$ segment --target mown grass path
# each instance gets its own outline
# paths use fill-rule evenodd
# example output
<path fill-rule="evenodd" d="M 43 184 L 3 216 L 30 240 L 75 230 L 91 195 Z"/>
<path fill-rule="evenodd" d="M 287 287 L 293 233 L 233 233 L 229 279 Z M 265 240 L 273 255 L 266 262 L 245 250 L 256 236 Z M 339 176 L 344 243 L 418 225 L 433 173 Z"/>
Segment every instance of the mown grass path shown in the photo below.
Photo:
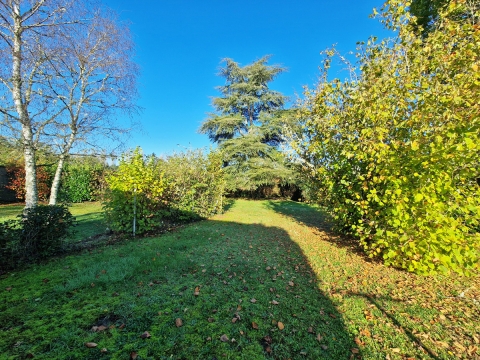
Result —
<path fill-rule="evenodd" d="M 134 240 L 126 244 L 104 247 L 79 255 L 72 255 L 16 273 L 9 273 L 0 280 L 0 358 L 24 358 L 31 355 L 35 358 L 54 359 L 164 359 L 345 359 L 358 358 L 373 359 L 478 358 L 479 291 L 478 278 L 465 279 L 453 277 L 422 278 L 367 261 L 340 238 L 331 234 L 321 212 L 307 205 L 290 202 L 247 201 L 237 200 L 225 214 L 184 227 L 160 237 Z M 87 348 L 86 342 L 96 343 L 97 347 Z"/>

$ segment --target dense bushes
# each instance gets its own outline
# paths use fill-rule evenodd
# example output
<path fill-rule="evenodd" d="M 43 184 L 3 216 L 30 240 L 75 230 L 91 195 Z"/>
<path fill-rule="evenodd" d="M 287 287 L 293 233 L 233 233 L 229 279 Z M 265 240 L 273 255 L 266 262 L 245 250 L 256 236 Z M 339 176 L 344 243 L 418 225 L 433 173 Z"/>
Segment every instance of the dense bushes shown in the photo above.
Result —
<path fill-rule="evenodd" d="M 64 239 L 71 233 L 71 228 L 74 223 L 74 218 L 66 207 L 62 205 L 49 206 L 38 205 L 37 207 L 28 209 L 20 216 L 18 220 L 10 220 L 0 224 L 0 257 L 2 260 L 0 267 L 3 270 L 12 268 L 22 263 L 28 263 L 47 258 L 61 251 Z"/>
<path fill-rule="evenodd" d="M 134 211 L 136 211 L 136 233 L 142 233 L 163 227 L 166 222 L 181 222 L 210 216 L 222 210 L 223 204 L 224 183 L 221 168 L 221 159 L 216 153 L 204 154 L 201 150 L 187 152 L 173 155 L 165 159 L 159 159 L 153 156 L 145 157 L 139 148 L 124 155 L 121 160 L 118 169 L 106 179 L 109 187 L 106 192 L 104 206 L 107 221 L 114 231 L 131 232 L 133 228 Z"/>
<path fill-rule="evenodd" d="M 327 73 L 334 51 L 327 52 L 324 76 L 315 93 L 307 94 L 308 100 L 299 113 L 301 128 L 292 127 L 293 146 L 297 151 L 304 174 L 315 182 L 319 199 L 331 210 L 341 228 L 359 238 L 366 252 L 371 256 L 382 256 L 386 263 L 424 274 L 453 271 L 466 274 L 478 267 L 480 248 L 480 201 L 478 180 L 480 164 L 480 29 L 465 19 L 460 22 L 452 21 L 445 13 L 438 21 L 437 28 L 426 37 L 417 36 L 407 24 L 412 20 L 397 1 L 390 1 L 384 16 L 385 23 L 398 30 L 398 36 L 390 42 L 384 41 L 379 44 L 370 41 L 359 54 L 361 72 L 358 78 L 349 81 L 327 80 Z M 467 13 L 459 2 L 452 2 L 447 12 Z"/>
<path fill-rule="evenodd" d="M 79 203 L 83 201 L 94 201 L 100 199 L 106 187 L 105 178 L 105 166 L 100 163 L 91 164 L 78 162 L 73 162 L 66 165 L 62 174 L 61 186 L 59 194 L 60 200 L 73 203 Z"/>
<path fill-rule="evenodd" d="M 9 180 L 9 184 L 5 187 L 14 191 L 17 199 L 23 201 L 25 198 L 25 168 L 23 164 L 12 164 L 6 166 L 7 173 Z M 43 201 L 47 200 L 50 194 L 50 189 L 52 176 L 51 175 L 49 167 L 41 166 L 37 166 L 37 186 L 38 196 L 39 200 Z"/>

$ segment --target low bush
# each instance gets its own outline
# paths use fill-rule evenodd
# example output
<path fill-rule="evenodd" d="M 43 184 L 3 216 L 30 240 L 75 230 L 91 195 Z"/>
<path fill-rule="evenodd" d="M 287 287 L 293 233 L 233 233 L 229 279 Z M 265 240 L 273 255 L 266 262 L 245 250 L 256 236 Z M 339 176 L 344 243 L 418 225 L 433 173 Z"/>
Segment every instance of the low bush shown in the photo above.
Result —
<path fill-rule="evenodd" d="M 64 238 L 73 233 L 71 229 L 74 224 L 75 219 L 69 211 L 67 207 L 63 205 L 39 205 L 34 208 L 28 209 L 21 215 L 19 215 L 17 220 L 10 220 L 0 224 L 0 253 L 2 260 L 1 266 L 3 269 L 12 268 L 22 263 L 28 263 L 47 258 L 58 253 L 62 250 Z"/>

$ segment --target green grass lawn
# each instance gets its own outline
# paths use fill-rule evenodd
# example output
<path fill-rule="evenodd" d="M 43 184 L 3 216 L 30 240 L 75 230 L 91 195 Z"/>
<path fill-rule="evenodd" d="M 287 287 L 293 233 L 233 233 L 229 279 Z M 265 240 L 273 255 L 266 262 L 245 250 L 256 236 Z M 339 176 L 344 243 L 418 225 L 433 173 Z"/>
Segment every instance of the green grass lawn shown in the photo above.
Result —
<path fill-rule="evenodd" d="M 299 203 L 237 200 L 226 214 L 186 226 L 159 237 L 133 240 L 127 243 L 101 247 L 61 258 L 17 272 L 6 274 L 0 279 L 0 359 L 22 359 L 32 355 L 37 359 L 262 359 L 443 359 L 479 357 L 479 278 L 439 277 L 420 277 L 367 261 L 351 244 L 329 232 L 325 218 L 319 209 Z M 95 347 L 88 348 L 85 343 L 96 343 Z"/>
<path fill-rule="evenodd" d="M 85 203 L 73 204 L 68 208 L 77 221 L 77 225 L 75 228 L 75 235 L 71 238 L 66 240 L 70 242 L 77 242 L 92 236 L 105 233 L 106 227 L 104 223 L 102 205 L 98 202 L 83 202 Z M 0 221 L 14 219 L 23 212 L 24 204 L 10 204 L 8 205 L 0 205 Z"/>

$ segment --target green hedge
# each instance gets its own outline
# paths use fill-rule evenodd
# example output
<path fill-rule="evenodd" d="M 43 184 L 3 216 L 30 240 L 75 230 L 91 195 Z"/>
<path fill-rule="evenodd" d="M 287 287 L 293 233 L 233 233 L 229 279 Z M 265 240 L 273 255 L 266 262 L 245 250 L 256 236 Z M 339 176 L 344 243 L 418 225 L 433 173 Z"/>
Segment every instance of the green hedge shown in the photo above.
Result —
<path fill-rule="evenodd" d="M 201 150 L 194 150 L 183 153 L 175 154 L 165 159 L 160 159 L 153 156 L 145 157 L 140 148 L 123 155 L 117 170 L 107 177 L 108 189 L 105 195 L 104 207 L 107 221 L 114 231 L 131 233 L 133 229 L 134 207 L 136 212 L 136 233 L 139 234 L 165 227 L 167 223 L 175 223 L 205 218 L 222 211 L 223 205 L 224 183 L 220 157 L 215 153 L 204 154 Z"/>

